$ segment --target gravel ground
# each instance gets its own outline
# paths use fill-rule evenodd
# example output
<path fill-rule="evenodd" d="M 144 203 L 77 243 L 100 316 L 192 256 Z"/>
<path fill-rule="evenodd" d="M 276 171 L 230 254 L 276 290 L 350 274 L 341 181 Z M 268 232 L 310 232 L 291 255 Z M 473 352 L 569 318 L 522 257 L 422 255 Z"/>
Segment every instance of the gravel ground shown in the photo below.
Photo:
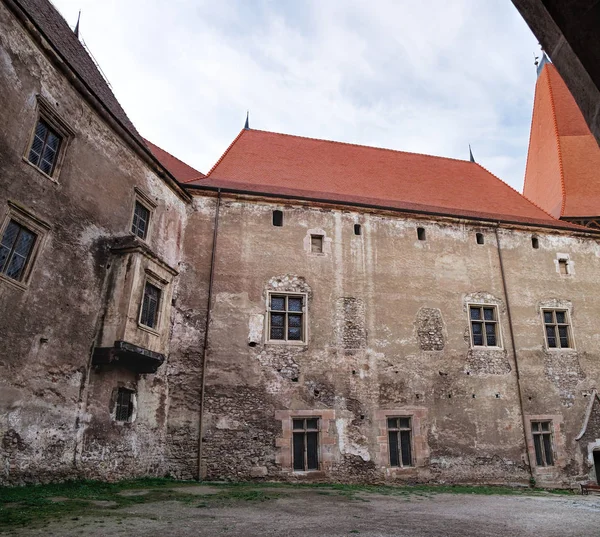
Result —
<path fill-rule="evenodd" d="M 174 501 L 141 504 L 126 508 L 101 510 L 98 506 L 89 516 L 52 522 L 43 528 L 11 531 L 11 535 L 20 536 L 68 537 L 85 535 L 90 537 L 131 536 L 157 537 L 216 536 L 259 537 L 267 536 L 314 537 L 390 537 L 394 536 L 427 537 L 530 537 L 600 537 L 600 496 L 523 496 L 440 494 L 393 496 L 370 493 L 362 493 L 349 496 L 332 491 L 308 489 L 285 490 L 273 489 L 274 498 L 266 501 L 247 501 L 239 499 L 213 505 L 210 500 L 211 491 L 198 486 L 198 502 L 185 503 Z M 188 486 L 185 491 L 194 494 Z"/>

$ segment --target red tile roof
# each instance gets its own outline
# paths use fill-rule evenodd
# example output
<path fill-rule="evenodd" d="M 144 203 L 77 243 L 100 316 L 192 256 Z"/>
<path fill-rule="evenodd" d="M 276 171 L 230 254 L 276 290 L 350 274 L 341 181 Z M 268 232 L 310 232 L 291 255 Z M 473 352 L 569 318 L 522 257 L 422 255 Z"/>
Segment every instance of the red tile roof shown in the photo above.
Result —
<path fill-rule="evenodd" d="M 172 155 L 144 138 L 145 143 L 152 153 L 157 159 L 179 182 L 184 183 L 199 179 L 206 176 L 205 175 Z"/>
<path fill-rule="evenodd" d="M 261 131 L 252 129 L 241 132 L 206 177 L 189 183 L 194 185 L 244 190 L 260 193 L 296 196 L 425 212 L 552 225 L 563 225 L 478 164 L 466 161 Z"/>
<path fill-rule="evenodd" d="M 553 64 L 547 63 L 542 69 L 536 85 L 533 115 L 524 187 L 524 194 L 529 198 L 556 217 L 600 216 L 600 149 L 572 95 Z"/>

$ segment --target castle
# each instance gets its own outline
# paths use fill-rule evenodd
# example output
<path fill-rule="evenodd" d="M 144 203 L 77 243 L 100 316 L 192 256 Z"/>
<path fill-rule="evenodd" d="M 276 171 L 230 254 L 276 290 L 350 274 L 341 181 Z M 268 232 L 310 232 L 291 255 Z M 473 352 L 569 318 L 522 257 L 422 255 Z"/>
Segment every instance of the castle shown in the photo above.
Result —
<path fill-rule="evenodd" d="M 321 480 L 351 482 L 527 483 L 563 487 L 600 478 L 600 338 L 598 334 L 600 255 L 600 150 L 558 72 L 546 59 L 540 64 L 523 197 L 477 163 L 293 136 L 244 128 L 206 176 L 149 142 L 137 132 L 75 34 L 47 0 L 1 0 L 0 5 L 0 305 L 0 483 L 39 482 L 81 477 L 107 479 L 152 475 L 207 479 Z"/>

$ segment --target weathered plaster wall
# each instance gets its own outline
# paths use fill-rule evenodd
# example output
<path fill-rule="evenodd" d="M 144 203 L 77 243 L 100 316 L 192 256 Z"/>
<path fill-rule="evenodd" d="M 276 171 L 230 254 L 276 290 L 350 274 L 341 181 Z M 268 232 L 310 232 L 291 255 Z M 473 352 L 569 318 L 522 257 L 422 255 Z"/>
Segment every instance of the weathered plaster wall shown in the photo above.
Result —
<path fill-rule="evenodd" d="M 505 300 L 493 229 L 302 206 L 284 206 L 284 227 L 272 227 L 271 218 L 275 204 L 225 199 L 221 206 L 206 389 L 203 464 L 207 478 L 299 477 L 282 466 L 282 421 L 275 416 L 284 411 L 335 411 L 331 434 L 337 444 L 326 452 L 333 456 L 326 472 L 306 475 L 338 480 L 412 480 L 512 482 L 528 480 L 526 453 Z M 375 413 L 387 410 L 407 411 L 426 408 L 418 437 L 428 449 L 415 468 L 390 473 L 377 457 L 381 424 Z M 264 330 L 267 290 L 308 292 L 308 345 L 265 344 Z M 467 303 L 468 301 L 498 305 L 503 349 L 470 351 Z M 304 246 L 307 230 L 320 229 L 331 242 L 329 254 L 312 256 Z M 427 241 L 417 241 L 416 226 L 425 226 Z M 538 284 L 527 292 L 542 299 L 544 287 Z M 484 231 L 485 245 L 477 245 L 475 232 Z M 362 236 L 353 235 L 353 223 L 362 223 Z M 530 254 L 528 250 L 518 262 L 521 266 Z M 507 269 L 514 279 L 516 265 Z M 544 337 L 541 325 L 536 336 Z"/>
<path fill-rule="evenodd" d="M 57 480 L 84 472 L 109 478 L 156 471 L 156 450 L 140 448 L 163 443 L 167 392 L 164 372 L 153 378 L 132 379 L 127 371 L 89 371 L 89 360 L 107 297 L 105 283 L 112 257 L 108 248 L 115 237 L 129 235 L 136 185 L 157 204 L 153 217 L 153 229 L 148 241 L 153 252 L 177 268 L 186 217 L 186 204 L 154 174 L 94 112 L 24 30 L 4 4 L 0 2 L 0 125 L 0 222 L 6 218 L 9 200 L 24 207 L 51 227 L 34 265 L 29 286 L 24 290 L 0 279 L 0 482 Z M 59 176 L 53 181 L 24 160 L 37 118 L 37 95 L 42 95 L 75 133 L 69 140 Z M 119 430 L 119 436 L 110 418 L 110 392 L 120 381 L 136 385 L 142 408 L 135 422 Z"/>

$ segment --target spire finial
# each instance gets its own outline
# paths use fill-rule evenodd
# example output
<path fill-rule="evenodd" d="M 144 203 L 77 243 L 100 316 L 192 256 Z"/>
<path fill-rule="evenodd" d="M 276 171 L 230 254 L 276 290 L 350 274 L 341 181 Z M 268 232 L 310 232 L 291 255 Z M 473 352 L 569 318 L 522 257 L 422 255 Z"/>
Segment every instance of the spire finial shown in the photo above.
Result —
<path fill-rule="evenodd" d="M 246 120 L 245 122 L 244 129 L 248 130 L 250 129 L 249 124 L 249 111 L 248 109 L 247 114 Z"/>
<path fill-rule="evenodd" d="M 77 21 L 76 25 L 74 29 L 74 33 L 78 38 L 79 36 L 79 28 L 80 22 L 81 10 L 79 10 L 78 18 Z"/>
<path fill-rule="evenodd" d="M 470 159 L 469 157 L 470 162 L 474 163 L 476 162 L 473 155 L 470 144 L 469 145 L 469 153 Z"/>
<path fill-rule="evenodd" d="M 536 55 L 536 58 L 535 62 L 538 78 L 545 64 L 546 64 L 551 62 L 544 50 L 542 49 L 541 53 L 542 52 L 541 61 L 540 59 L 538 63 L 537 57 Z"/>

